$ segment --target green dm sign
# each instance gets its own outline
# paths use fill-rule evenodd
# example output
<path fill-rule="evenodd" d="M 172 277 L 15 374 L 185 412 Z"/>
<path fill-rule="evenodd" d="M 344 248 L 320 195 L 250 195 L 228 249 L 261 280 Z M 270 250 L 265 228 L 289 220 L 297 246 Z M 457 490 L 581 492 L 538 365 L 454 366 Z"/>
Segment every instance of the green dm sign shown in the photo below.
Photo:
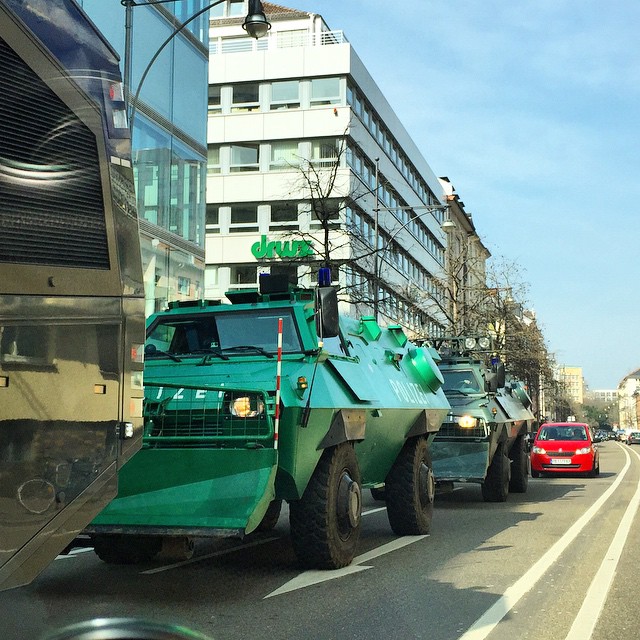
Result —
<path fill-rule="evenodd" d="M 312 241 L 306 240 L 269 241 L 266 235 L 262 235 L 260 241 L 253 244 L 251 250 L 254 257 L 258 259 L 269 258 L 302 258 L 314 255 L 313 245 Z"/>

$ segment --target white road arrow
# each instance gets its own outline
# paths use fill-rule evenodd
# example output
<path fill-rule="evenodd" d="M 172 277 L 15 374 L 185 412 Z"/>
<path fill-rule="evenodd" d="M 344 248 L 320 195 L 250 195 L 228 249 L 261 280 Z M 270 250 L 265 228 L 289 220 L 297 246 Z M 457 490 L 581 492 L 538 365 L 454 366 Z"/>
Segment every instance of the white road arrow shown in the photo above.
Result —
<path fill-rule="evenodd" d="M 372 568 L 371 566 L 363 566 L 363 564 L 372 560 L 378 557 L 399 549 L 428 537 L 427 535 L 420 535 L 418 536 L 404 536 L 361 555 L 354 558 L 352 564 L 344 568 L 335 570 L 314 570 L 305 572 L 299 575 L 265 597 L 265 599 L 274 596 L 280 595 L 312 585 L 354 574 Z"/>

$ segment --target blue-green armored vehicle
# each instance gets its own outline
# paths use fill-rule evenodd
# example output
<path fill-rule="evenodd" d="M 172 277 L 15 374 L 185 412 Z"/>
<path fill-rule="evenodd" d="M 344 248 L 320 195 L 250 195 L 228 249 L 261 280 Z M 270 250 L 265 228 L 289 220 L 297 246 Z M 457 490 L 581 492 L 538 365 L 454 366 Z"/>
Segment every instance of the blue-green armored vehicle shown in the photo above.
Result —
<path fill-rule="evenodd" d="M 209 301 L 176 302 L 149 319 L 145 352 L 145 427 L 143 447 L 123 471 L 118 496 L 89 527 L 96 553 L 107 562 L 126 563 L 149 559 L 168 543 L 200 536 L 245 535 L 261 527 L 275 526 L 282 500 L 289 502 L 291 542 L 302 567 L 337 568 L 349 564 L 354 556 L 361 526 L 362 489 L 386 483 L 388 515 L 392 530 L 399 535 L 428 533 L 431 524 L 435 486 L 429 447 L 450 407 L 441 387 L 443 380 L 434 358 L 436 351 L 410 343 L 400 326 L 380 328 L 372 316 L 356 319 L 339 316 L 336 290 L 330 286 L 307 289 L 293 287 L 273 276 L 261 278 L 260 289 L 226 293 L 231 304 Z"/>
<path fill-rule="evenodd" d="M 443 389 L 452 407 L 432 444 L 433 465 L 438 487 L 442 489 L 449 488 L 456 482 L 480 483 L 484 500 L 490 502 L 504 502 L 510 492 L 523 493 L 527 491 L 529 472 L 529 459 L 526 435 L 535 429 L 535 417 L 531 410 L 532 402 L 522 383 L 506 378 L 504 365 L 492 356 L 490 338 L 457 337 L 440 339 L 435 342 L 442 359 L 439 366 L 444 378 Z"/>

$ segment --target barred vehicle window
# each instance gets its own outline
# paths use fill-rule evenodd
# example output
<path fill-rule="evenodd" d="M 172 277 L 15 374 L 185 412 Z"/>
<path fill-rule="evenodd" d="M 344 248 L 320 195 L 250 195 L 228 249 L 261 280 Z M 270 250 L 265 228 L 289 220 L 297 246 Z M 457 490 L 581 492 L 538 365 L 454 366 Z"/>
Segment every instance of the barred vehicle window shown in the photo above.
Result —
<path fill-rule="evenodd" d="M 0 154 L 0 188 L 2 192 L 2 205 L 0 209 L 0 263 L 43 264 L 108 270 L 110 266 L 98 148 L 94 134 L 77 116 L 15 53 L 4 40 L 0 39 L 0 85 L 4 88 L 0 95 L 0 138 L 3 142 Z"/>

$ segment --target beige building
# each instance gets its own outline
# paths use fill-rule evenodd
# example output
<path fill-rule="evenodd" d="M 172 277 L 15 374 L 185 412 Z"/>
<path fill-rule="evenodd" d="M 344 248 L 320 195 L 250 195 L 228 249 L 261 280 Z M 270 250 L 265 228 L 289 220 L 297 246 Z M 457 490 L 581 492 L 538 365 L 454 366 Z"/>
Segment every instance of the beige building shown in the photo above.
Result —
<path fill-rule="evenodd" d="M 571 366 L 567 365 L 558 365 L 556 379 L 562 384 L 568 398 L 571 402 L 582 405 L 584 401 L 584 380 L 582 367 Z"/>

